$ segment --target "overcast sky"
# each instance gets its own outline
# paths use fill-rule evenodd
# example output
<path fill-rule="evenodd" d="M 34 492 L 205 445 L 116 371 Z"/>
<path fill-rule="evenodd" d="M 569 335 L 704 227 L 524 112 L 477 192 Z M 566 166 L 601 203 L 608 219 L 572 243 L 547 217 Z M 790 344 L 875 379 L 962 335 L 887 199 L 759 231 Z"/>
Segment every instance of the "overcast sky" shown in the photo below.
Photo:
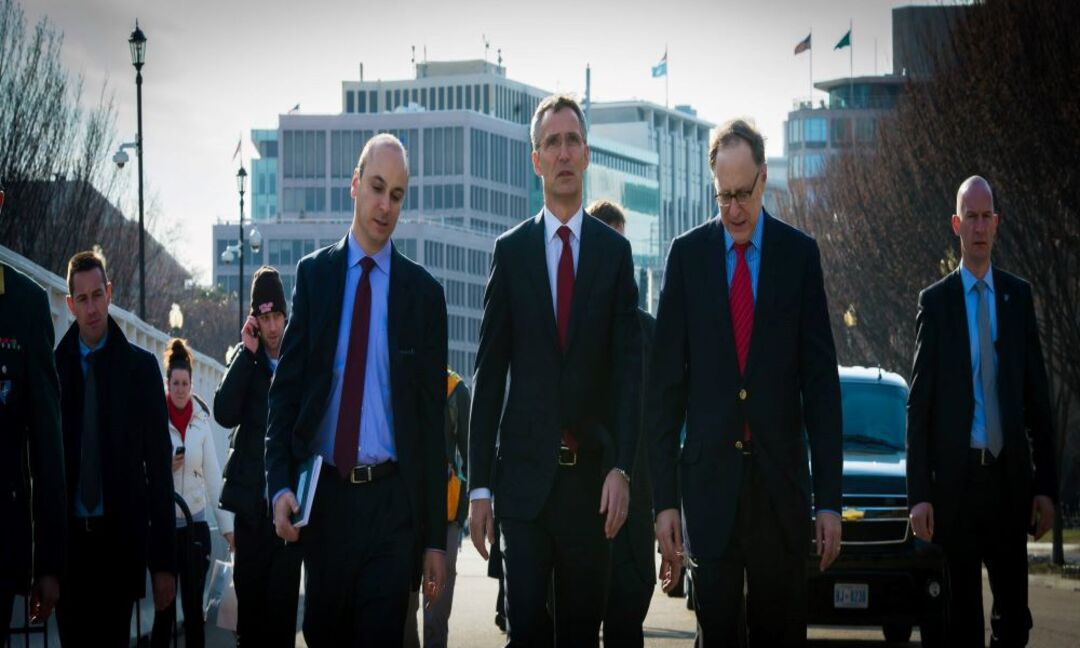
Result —
<path fill-rule="evenodd" d="M 181 245 L 174 253 L 205 282 L 209 281 L 212 223 L 236 218 L 238 207 L 233 156 L 239 134 L 244 133 L 245 160 L 253 153 L 247 137 L 251 128 L 277 128 L 277 116 L 300 102 L 302 113 L 340 113 L 340 81 L 357 79 L 363 62 L 365 80 L 412 78 L 411 45 L 430 60 L 482 59 L 484 34 L 490 40 L 492 61 L 500 47 L 509 78 L 547 89 L 583 93 L 586 62 L 592 66 L 592 94 L 596 102 L 637 98 L 664 104 L 665 82 L 650 77 L 650 69 L 668 48 L 670 104 L 691 104 L 702 118 L 717 122 L 736 115 L 752 115 L 768 137 L 768 155 L 782 155 L 784 120 L 795 99 L 808 95 L 809 55 L 792 56 L 795 45 L 814 30 L 814 81 L 848 76 L 849 52 L 832 48 L 853 22 L 854 74 L 886 73 L 892 67 L 891 8 L 918 3 L 889 0 L 671 0 L 637 5 L 620 0 L 531 2 L 469 0 L 382 2 L 361 1 L 193 0 L 174 2 L 127 0 L 21 0 L 30 25 L 45 16 L 65 35 L 63 55 L 69 71 L 85 77 L 84 103 L 95 103 L 104 82 L 115 98 L 119 136 L 134 140 L 136 118 L 134 74 L 126 41 L 137 16 L 148 40 L 143 89 L 147 193 L 154 195 L 167 224 L 181 227 Z M 135 163 L 125 168 L 135 192 Z"/>

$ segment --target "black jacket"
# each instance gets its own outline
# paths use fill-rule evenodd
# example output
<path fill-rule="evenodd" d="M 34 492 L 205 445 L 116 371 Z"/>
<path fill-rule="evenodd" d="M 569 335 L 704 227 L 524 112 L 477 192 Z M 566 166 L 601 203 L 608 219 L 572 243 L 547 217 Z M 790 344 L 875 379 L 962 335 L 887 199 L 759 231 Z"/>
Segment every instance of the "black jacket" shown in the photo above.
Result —
<path fill-rule="evenodd" d="M 250 526 L 260 517 L 268 517 L 266 497 L 264 459 L 269 390 L 273 374 L 269 358 L 261 344 L 255 354 L 239 343 L 232 351 L 232 360 L 216 391 L 213 405 L 215 421 L 224 428 L 236 428 L 231 437 L 229 454 L 224 471 L 224 483 L 220 500 L 220 507 L 242 517 Z"/>
<path fill-rule="evenodd" d="M 562 430 L 571 430 L 580 444 L 581 452 L 610 455 L 612 464 L 632 474 L 640 423 L 641 329 L 637 314 L 637 294 L 629 242 L 613 230 L 586 213 L 582 225 L 566 352 L 560 349 L 545 254 L 545 230 L 542 212 L 497 238 L 486 293 L 475 375 L 469 446 L 470 489 L 491 488 L 497 518 L 532 520 L 538 515 L 555 480 Z M 509 397 L 504 395 L 509 373 Z"/>
<path fill-rule="evenodd" d="M 63 447 L 61 436 L 59 389 L 53 352 L 54 334 L 46 293 L 29 278 L 9 266 L 0 265 L 0 399 L 0 520 L 4 520 L 5 531 L 0 534 L 0 581 L 13 582 L 21 593 L 32 575 L 35 579 L 47 575 L 61 577 L 65 563 L 66 517 L 64 513 L 66 504 Z"/>
<path fill-rule="evenodd" d="M 136 597 L 143 596 L 146 572 L 174 572 L 175 521 L 171 467 L 172 450 L 162 374 L 157 359 L 148 351 L 130 343 L 110 315 L 108 319 L 108 338 L 95 365 L 99 395 L 100 437 L 104 517 L 111 554 L 94 558 L 115 564 L 116 587 Z M 84 378 L 81 366 L 77 323 L 73 323 L 55 350 L 60 385 L 67 484 L 69 524 L 74 523 L 74 506 L 81 462 L 81 427 Z"/>
<path fill-rule="evenodd" d="M 934 506 L 935 540 L 948 537 L 965 485 L 974 403 L 969 337 L 962 281 L 959 269 L 920 292 L 916 320 L 916 343 L 908 405 L 908 454 L 907 471 L 909 503 L 931 502 Z M 1045 495 L 1056 501 L 1058 493 L 1053 441 L 1054 435 L 1048 385 L 1029 282 L 994 267 L 993 278 L 997 319 L 998 393 L 1004 443 L 1002 454 L 1010 487 L 1007 501 L 1001 503 L 1005 518 L 1026 529 L 1034 495 Z"/>
<path fill-rule="evenodd" d="M 648 435 L 643 423 L 638 442 L 630 490 L 630 500 L 627 520 L 620 532 L 628 535 L 635 565 L 639 576 L 647 583 L 654 584 L 656 579 L 655 558 L 655 543 L 652 483 L 649 466 L 648 455 L 650 445 Z M 641 327 L 642 339 L 643 374 L 642 387 L 643 393 L 648 383 L 648 366 L 653 346 L 656 319 L 645 310 L 639 310 L 638 315 Z M 642 403 L 642 417 L 644 414 L 644 407 Z"/>
<path fill-rule="evenodd" d="M 752 333 L 745 374 L 740 376 L 730 311 L 723 224 L 717 217 L 675 239 L 669 253 L 659 305 L 646 413 L 654 451 L 650 456 L 656 511 L 683 507 L 686 551 L 696 558 L 720 559 L 734 527 L 743 463 L 741 451 L 744 423 L 748 421 L 753 441 L 753 460 L 765 473 L 773 503 L 789 549 L 801 552 L 808 540 L 810 518 L 810 477 L 808 473 L 807 448 L 812 465 L 814 502 L 819 509 L 841 510 L 842 428 L 839 380 L 818 248 L 813 238 L 763 213 L 762 251 Z M 686 441 L 680 453 L 679 436 L 685 420 Z"/>
<path fill-rule="evenodd" d="M 447 514 L 446 479 L 447 458 L 444 445 L 447 351 L 447 313 L 442 288 L 424 268 L 392 249 L 388 305 L 388 340 L 394 435 L 399 469 L 408 490 L 416 539 L 424 548 L 445 549 Z M 346 237 L 334 245 L 307 255 L 299 262 L 291 314 L 282 343 L 281 359 L 269 394 L 269 412 L 266 445 L 266 478 L 270 497 L 284 488 L 294 488 L 295 467 L 313 454 L 312 442 L 330 399 L 333 364 L 340 320 L 348 254 Z"/>

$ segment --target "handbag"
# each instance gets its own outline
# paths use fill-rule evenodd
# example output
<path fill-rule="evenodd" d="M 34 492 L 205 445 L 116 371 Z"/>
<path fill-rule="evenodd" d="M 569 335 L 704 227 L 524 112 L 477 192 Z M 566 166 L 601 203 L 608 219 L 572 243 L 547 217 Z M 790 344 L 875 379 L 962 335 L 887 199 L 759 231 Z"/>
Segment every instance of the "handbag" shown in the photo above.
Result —
<path fill-rule="evenodd" d="M 207 623 L 226 630 L 235 631 L 237 626 L 237 598 L 233 579 L 234 571 L 233 558 L 230 554 L 229 562 L 216 560 L 211 576 L 204 618 Z"/>

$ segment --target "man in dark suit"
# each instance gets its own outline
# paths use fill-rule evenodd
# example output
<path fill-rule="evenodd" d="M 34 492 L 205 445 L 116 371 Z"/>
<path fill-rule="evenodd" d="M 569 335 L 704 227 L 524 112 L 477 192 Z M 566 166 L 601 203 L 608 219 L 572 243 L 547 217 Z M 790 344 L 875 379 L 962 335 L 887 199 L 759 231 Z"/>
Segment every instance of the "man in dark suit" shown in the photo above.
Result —
<path fill-rule="evenodd" d="M 5 520 L 5 531 L 0 534 L 0 619 L 0 645 L 6 644 L 14 595 L 24 595 L 30 586 L 30 616 L 32 622 L 46 622 L 59 596 L 59 579 L 63 570 L 66 532 L 64 467 L 60 422 L 59 390 L 53 353 L 54 332 L 46 293 L 27 276 L 0 262 L 0 431 L 0 493 L 12 495 L 0 498 L 0 519 Z M 0 209 L 4 200 L 4 190 L 0 184 Z"/>
<path fill-rule="evenodd" d="M 762 135 L 748 122 L 734 119 L 713 130 L 708 159 L 713 170 L 719 216 L 675 239 L 670 249 L 658 311 L 655 348 L 647 395 L 657 536 L 662 552 L 661 579 L 669 590 L 685 556 L 690 569 L 701 644 L 708 646 L 736 646 L 745 576 L 747 625 L 752 646 L 801 645 L 805 640 L 807 613 L 805 570 L 811 499 L 807 446 L 812 464 L 815 533 L 823 571 L 840 550 L 842 439 L 839 380 L 817 245 L 811 238 L 767 214 L 761 204 L 767 178 Z M 687 437 L 680 453 L 679 437 L 685 419 Z"/>
<path fill-rule="evenodd" d="M 1057 490 L 1050 398 L 1030 283 L 991 265 L 991 253 L 999 220 L 989 183 L 975 175 L 960 185 L 951 227 L 960 240 L 961 263 L 957 270 L 920 292 L 916 320 L 916 342 L 908 407 L 908 497 L 915 536 L 942 546 L 950 573 L 950 646 L 984 646 L 981 566 L 986 566 L 993 595 L 992 646 L 1025 646 L 1033 622 L 1027 604 L 1027 532 L 1039 538 L 1052 526 Z"/>
<path fill-rule="evenodd" d="M 309 646 L 402 644 L 409 593 L 418 586 L 422 551 L 425 594 L 434 601 L 445 579 L 446 505 L 446 460 L 443 437 L 446 396 L 447 318 L 442 288 L 430 274 L 398 252 L 390 242 L 407 189 L 408 167 L 404 147 L 395 137 L 381 133 L 365 144 L 351 183 L 356 210 L 349 234 L 336 244 L 304 257 L 299 263 L 291 316 L 284 337 L 280 363 L 270 390 L 266 456 L 267 481 L 277 535 L 294 542 L 300 535 L 289 519 L 299 508 L 293 492 L 297 465 L 317 453 L 324 459 L 308 526 L 303 529 L 304 560 L 307 574 L 303 631 Z"/>
<path fill-rule="evenodd" d="M 652 487 L 648 466 L 648 439 L 643 426 L 639 436 L 635 460 L 627 521 L 612 542 L 611 575 L 609 582 L 607 607 L 604 615 L 603 634 L 605 644 L 611 646 L 644 646 L 643 626 L 655 587 L 655 537 L 653 528 Z M 626 215 L 618 204 L 605 200 L 598 200 L 589 205 L 587 212 L 625 237 Z M 656 318 L 640 307 L 637 312 L 641 327 L 643 356 L 642 391 L 647 384 L 647 366 L 652 350 Z"/>
<path fill-rule="evenodd" d="M 60 386 L 68 502 L 68 574 L 57 610 L 61 642 L 66 646 L 92 645 L 127 646 L 130 640 L 130 619 L 134 602 L 143 596 L 147 567 L 152 574 L 155 609 L 160 610 L 171 604 L 175 593 L 175 524 L 171 467 L 172 455 L 162 375 L 157 359 L 149 352 L 129 342 L 108 312 L 112 291 L 103 260 L 96 252 L 79 252 L 68 263 L 68 307 L 75 320 L 55 350 Z"/>
<path fill-rule="evenodd" d="M 497 239 L 487 288 L 476 368 L 469 452 L 470 530 L 474 544 L 485 559 L 494 534 L 492 498 L 501 531 L 509 646 L 552 644 L 547 607 L 549 585 L 554 595 L 554 640 L 557 645 L 596 645 L 605 605 L 610 541 L 625 522 L 638 431 L 641 370 L 640 331 L 630 243 L 582 210 L 582 180 L 589 158 L 582 110 L 571 97 L 551 96 L 539 103 L 531 123 L 533 171 L 542 178 L 545 204 L 542 212 Z M 504 413 L 503 406 L 508 372 L 511 385 Z"/>

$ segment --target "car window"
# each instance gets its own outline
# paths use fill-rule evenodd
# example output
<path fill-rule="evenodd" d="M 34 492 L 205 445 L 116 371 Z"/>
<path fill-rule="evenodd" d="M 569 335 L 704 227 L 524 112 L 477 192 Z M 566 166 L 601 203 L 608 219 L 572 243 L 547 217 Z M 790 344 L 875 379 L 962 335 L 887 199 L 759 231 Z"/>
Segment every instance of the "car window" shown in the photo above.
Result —
<path fill-rule="evenodd" d="M 891 453 L 905 449 L 906 410 L 906 390 L 901 386 L 877 383 L 847 382 L 841 381 L 843 418 L 844 450 L 850 451 Z"/>

